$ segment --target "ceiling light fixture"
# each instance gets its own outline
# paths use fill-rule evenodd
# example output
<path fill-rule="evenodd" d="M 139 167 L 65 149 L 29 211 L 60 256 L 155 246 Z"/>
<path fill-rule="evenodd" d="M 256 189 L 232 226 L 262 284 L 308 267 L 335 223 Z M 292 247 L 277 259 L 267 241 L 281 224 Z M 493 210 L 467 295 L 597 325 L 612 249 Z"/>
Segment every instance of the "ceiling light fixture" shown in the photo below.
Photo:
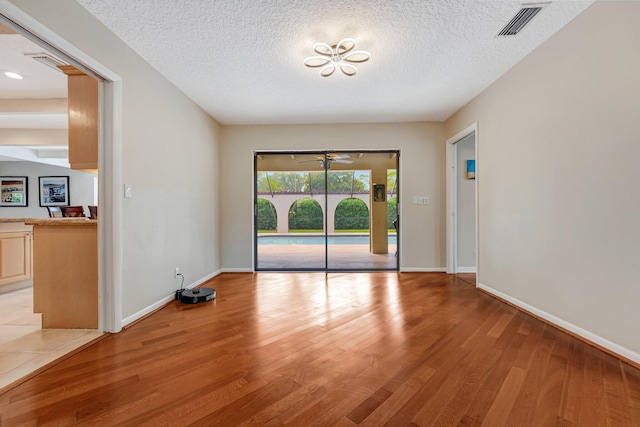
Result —
<path fill-rule="evenodd" d="M 313 46 L 313 50 L 319 55 L 309 57 L 304 60 L 304 65 L 311 68 L 320 68 L 320 76 L 325 77 L 331 76 L 335 72 L 336 68 L 340 68 L 343 73 L 348 76 L 354 76 L 357 72 L 357 68 L 354 64 L 366 62 L 370 59 L 371 55 L 369 52 L 362 50 L 354 50 L 356 42 L 351 38 L 344 38 L 336 45 L 330 46 L 325 43 L 317 43 Z"/>
<path fill-rule="evenodd" d="M 4 75 L 10 78 L 19 80 L 23 79 L 23 76 L 15 72 L 11 71 L 3 71 Z"/>

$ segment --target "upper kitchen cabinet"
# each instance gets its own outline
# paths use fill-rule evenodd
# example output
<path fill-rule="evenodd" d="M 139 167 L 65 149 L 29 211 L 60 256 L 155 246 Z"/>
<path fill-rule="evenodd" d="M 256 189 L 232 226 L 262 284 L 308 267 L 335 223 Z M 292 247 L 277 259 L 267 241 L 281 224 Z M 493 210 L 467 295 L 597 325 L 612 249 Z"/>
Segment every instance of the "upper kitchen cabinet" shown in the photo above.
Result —
<path fill-rule="evenodd" d="M 81 170 L 96 173 L 98 169 L 98 121 L 99 117 L 98 110 L 98 81 L 72 66 L 58 66 L 68 77 L 68 84 L 69 148 L 69 161 L 71 169 Z"/>

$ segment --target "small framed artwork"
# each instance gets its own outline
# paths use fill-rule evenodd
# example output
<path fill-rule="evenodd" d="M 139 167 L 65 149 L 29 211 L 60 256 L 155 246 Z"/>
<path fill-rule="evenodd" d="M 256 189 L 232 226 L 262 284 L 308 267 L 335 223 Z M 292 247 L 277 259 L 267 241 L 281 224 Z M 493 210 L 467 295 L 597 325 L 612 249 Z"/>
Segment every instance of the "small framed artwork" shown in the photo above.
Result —
<path fill-rule="evenodd" d="M 466 174 L 466 178 L 469 179 L 475 179 L 475 175 L 476 169 L 475 160 L 467 160 L 466 163 L 467 167 Z"/>
<path fill-rule="evenodd" d="M 69 199 L 69 176 L 47 176 L 43 177 L 39 177 L 39 184 L 40 206 L 46 207 L 47 206 L 67 206 L 70 204 Z"/>
<path fill-rule="evenodd" d="M 386 197 L 385 186 L 384 184 L 374 184 L 374 202 L 382 202 L 386 201 Z"/>
<path fill-rule="evenodd" d="M 0 206 L 5 207 L 24 207 L 28 206 L 28 177 L 0 177 L 0 183 L 1 195 Z"/>

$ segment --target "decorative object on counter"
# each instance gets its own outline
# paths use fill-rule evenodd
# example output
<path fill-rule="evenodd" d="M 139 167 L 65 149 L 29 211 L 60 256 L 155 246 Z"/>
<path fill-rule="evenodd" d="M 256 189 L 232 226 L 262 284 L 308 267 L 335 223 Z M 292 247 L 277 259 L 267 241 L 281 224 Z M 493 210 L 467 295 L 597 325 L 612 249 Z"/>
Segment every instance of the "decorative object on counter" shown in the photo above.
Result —
<path fill-rule="evenodd" d="M 24 207 L 28 206 L 28 179 L 25 175 L 24 177 L 0 177 L 0 186 L 1 192 L 0 207 Z"/>
<path fill-rule="evenodd" d="M 62 206 L 60 208 L 62 212 L 62 216 L 65 217 L 85 217 L 84 210 L 83 206 Z"/>
<path fill-rule="evenodd" d="M 43 177 L 39 177 L 39 182 L 40 206 L 44 207 L 51 206 L 69 206 L 69 176 L 45 176 Z"/>
<path fill-rule="evenodd" d="M 90 219 L 96 220 L 98 219 L 98 215 L 97 206 L 92 206 L 90 205 L 88 206 L 90 214 Z"/>
<path fill-rule="evenodd" d="M 61 208 L 57 206 L 47 206 L 48 211 L 50 219 L 51 218 L 62 218 L 63 216 L 63 214 Z"/>

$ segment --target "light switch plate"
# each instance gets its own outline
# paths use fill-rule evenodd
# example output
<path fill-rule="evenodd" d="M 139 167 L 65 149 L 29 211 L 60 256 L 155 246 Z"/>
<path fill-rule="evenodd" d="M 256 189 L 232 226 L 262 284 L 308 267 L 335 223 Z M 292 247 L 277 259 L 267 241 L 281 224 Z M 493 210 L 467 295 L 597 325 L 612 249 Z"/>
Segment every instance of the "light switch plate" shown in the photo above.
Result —
<path fill-rule="evenodd" d="M 132 198 L 132 186 L 129 184 L 125 184 L 124 187 L 124 197 L 127 198 Z"/>

